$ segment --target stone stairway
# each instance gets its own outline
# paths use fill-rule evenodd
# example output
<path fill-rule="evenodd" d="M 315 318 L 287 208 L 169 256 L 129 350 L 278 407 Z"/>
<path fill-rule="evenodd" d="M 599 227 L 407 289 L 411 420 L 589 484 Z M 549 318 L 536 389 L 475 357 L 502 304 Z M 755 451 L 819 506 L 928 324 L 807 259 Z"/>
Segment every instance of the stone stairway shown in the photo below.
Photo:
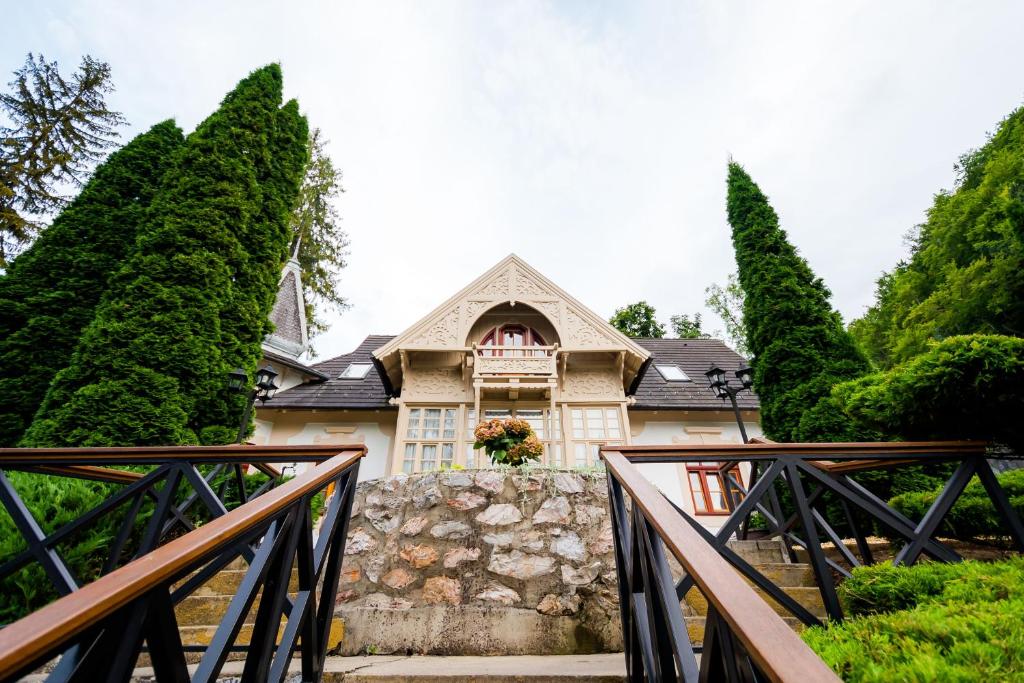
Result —
<path fill-rule="evenodd" d="M 209 643 L 245 573 L 245 565 L 239 560 L 225 568 L 177 606 L 176 611 L 184 645 L 205 645 Z M 778 541 L 731 541 L 729 547 L 816 616 L 824 617 L 825 613 L 810 565 L 802 563 L 790 563 Z M 690 638 L 696 645 L 703 641 L 707 602 L 695 588 L 687 594 L 683 607 Z M 482 610 L 475 627 L 480 629 L 481 623 L 493 621 L 502 629 L 512 626 L 536 628 L 532 622 L 520 624 L 513 617 L 526 610 L 516 610 L 514 614 L 502 614 L 500 610 Z M 339 648 L 343 641 L 345 630 L 344 617 L 336 616 L 332 624 L 330 646 L 332 650 Z M 799 622 L 759 589 L 754 588 L 796 631 L 803 627 Z M 247 618 L 239 639 L 240 644 L 248 643 L 258 601 Z M 531 611 L 534 619 L 561 623 L 559 619 L 536 614 Z M 381 611 L 372 616 L 387 621 L 387 611 Z M 482 630 L 476 630 L 474 638 L 486 637 Z M 241 653 L 233 653 L 228 659 L 241 659 Z M 291 590 L 295 591 L 297 578 L 293 575 Z M 189 655 L 190 661 L 198 661 L 198 654 Z M 415 624 L 429 630 L 430 623 Z M 461 610 L 474 611 L 471 606 L 462 606 Z M 474 623 L 473 616 L 466 623 Z M 149 661 L 140 661 L 144 667 Z M 556 657 L 553 653 L 540 653 Z"/>
<path fill-rule="evenodd" d="M 245 574 L 247 566 L 240 558 L 226 567 L 178 604 L 175 609 L 183 646 L 206 646 L 211 641 L 221 620 L 225 614 Z M 259 604 L 259 596 L 251 608 L 238 637 L 237 644 L 244 645 L 249 643 Z M 329 638 L 329 648 L 336 648 L 341 642 L 344 632 L 344 622 L 336 616 L 332 622 Z M 298 584 L 297 572 L 293 571 L 288 593 L 294 597 Z M 201 652 L 188 652 L 185 656 L 189 662 L 198 662 L 201 657 Z M 228 660 L 244 659 L 244 652 L 229 653 Z M 139 666 L 149 666 L 148 656 L 144 654 L 140 657 Z"/>
<path fill-rule="evenodd" d="M 788 595 L 817 617 L 824 618 L 826 614 L 812 569 L 808 563 L 791 563 L 778 540 L 749 540 L 745 541 L 731 541 L 728 546 L 761 573 L 782 589 Z M 703 642 L 705 621 L 708 606 L 704 596 L 695 588 L 687 593 L 683 606 L 686 623 L 691 640 L 695 645 Z M 795 630 L 802 630 L 802 623 L 758 588 L 754 586 L 754 591 L 764 599 Z"/>

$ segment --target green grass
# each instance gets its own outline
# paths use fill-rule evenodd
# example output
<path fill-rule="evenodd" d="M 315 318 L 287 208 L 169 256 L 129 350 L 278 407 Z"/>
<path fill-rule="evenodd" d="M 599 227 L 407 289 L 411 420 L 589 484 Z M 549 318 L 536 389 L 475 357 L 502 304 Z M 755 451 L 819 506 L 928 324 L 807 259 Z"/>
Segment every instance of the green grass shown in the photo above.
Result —
<path fill-rule="evenodd" d="M 846 681 L 999 681 L 1024 680 L 1024 557 L 996 563 L 924 564 L 909 568 L 884 566 L 858 568 L 839 590 L 848 617 L 845 622 L 807 629 L 802 638 Z"/>

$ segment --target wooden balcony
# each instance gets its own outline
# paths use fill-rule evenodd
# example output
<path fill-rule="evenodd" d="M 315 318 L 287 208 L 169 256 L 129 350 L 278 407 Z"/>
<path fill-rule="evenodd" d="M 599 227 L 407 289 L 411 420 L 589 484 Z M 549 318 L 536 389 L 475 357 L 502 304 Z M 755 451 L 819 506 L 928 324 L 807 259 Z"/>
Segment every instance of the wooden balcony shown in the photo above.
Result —
<path fill-rule="evenodd" d="M 511 400 L 518 400 L 524 392 L 553 401 L 558 379 L 558 358 L 559 348 L 556 344 L 549 346 L 502 346 L 492 345 L 482 346 L 474 345 L 471 349 L 474 391 L 478 404 L 482 393 L 499 393 Z"/>

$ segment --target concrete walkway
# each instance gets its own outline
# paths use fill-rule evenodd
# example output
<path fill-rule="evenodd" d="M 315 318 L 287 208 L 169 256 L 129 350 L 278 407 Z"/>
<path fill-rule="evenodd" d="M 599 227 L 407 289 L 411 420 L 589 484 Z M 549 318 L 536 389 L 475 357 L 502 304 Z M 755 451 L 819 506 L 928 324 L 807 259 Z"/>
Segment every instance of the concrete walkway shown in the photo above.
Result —
<path fill-rule="evenodd" d="M 553 683 L 572 682 L 619 683 L 626 680 L 623 654 L 612 654 L 549 656 L 452 656 L 376 656 L 328 657 L 323 680 L 327 683 L 377 683 L 384 681 L 426 683 L 478 683 L 482 681 L 504 681 L 530 683 Z M 227 662 L 222 672 L 222 680 L 241 675 L 243 662 Z M 133 680 L 142 682 L 154 680 L 152 669 L 138 669 Z M 290 671 L 299 672 L 299 663 L 294 661 Z"/>

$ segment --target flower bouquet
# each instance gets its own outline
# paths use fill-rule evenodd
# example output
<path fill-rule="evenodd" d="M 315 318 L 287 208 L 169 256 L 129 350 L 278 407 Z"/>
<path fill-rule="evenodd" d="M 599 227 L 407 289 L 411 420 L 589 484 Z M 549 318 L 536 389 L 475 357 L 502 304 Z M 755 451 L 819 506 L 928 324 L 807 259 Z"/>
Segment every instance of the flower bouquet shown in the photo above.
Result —
<path fill-rule="evenodd" d="M 540 460 L 544 448 L 527 421 L 515 418 L 510 418 L 503 420 L 495 418 L 478 424 L 474 431 L 475 440 L 474 449 L 483 448 L 493 464 L 504 464 L 519 466 L 531 460 Z"/>

